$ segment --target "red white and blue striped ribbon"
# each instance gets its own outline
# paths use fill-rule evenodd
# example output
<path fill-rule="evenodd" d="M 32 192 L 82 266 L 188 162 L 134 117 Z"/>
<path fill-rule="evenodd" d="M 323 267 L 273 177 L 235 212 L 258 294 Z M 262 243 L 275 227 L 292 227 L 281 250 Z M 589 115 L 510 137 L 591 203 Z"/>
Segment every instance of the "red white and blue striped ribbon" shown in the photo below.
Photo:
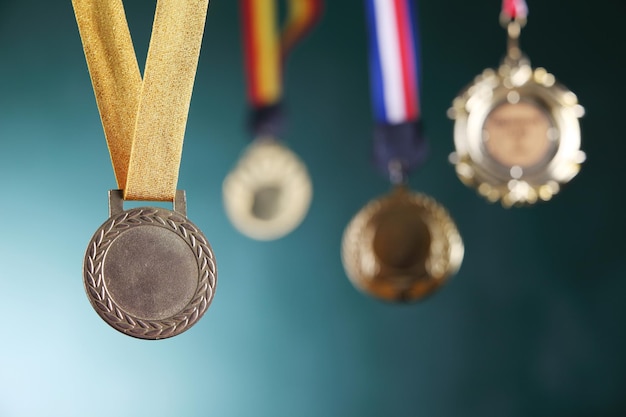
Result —
<path fill-rule="evenodd" d="M 528 8 L 525 0 L 503 0 L 502 5 L 502 15 L 506 16 L 509 19 L 526 19 L 528 12 Z"/>
<path fill-rule="evenodd" d="M 366 0 L 369 33 L 371 86 L 375 118 L 378 123 L 396 124 L 415 121 L 420 118 L 419 88 L 418 77 L 419 63 L 418 59 L 419 55 L 416 49 L 419 44 L 416 38 L 417 31 L 414 25 L 412 0 Z"/>

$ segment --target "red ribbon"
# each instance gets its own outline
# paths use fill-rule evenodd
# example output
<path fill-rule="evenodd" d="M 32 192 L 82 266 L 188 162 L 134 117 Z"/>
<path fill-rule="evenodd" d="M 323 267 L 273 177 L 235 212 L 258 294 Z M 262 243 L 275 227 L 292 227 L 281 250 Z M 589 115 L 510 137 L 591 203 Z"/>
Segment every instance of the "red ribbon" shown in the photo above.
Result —
<path fill-rule="evenodd" d="M 503 0 L 502 7 L 502 14 L 510 19 L 526 19 L 528 12 L 528 7 L 525 0 Z"/>

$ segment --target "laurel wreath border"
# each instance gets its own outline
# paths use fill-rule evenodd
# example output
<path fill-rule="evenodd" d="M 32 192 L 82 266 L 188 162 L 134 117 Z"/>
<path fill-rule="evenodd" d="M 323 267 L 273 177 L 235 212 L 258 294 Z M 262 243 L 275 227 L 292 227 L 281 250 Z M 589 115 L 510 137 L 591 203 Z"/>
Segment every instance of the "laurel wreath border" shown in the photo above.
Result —
<path fill-rule="evenodd" d="M 155 208 L 138 208 L 125 211 L 105 222 L 96 232 L 92 238 L 87 249 L 84 262 L 84 282 L 86 291 L 92 305 L 96 311 L 107 323 L 120 332 L 140 339 L 163 339 L 180 334 L 196 323 L 207 310 L 213 298 L 217 281 L 217 271 L 213 252 L 207 240 L 199 229 L 184 217 L 172 211 Z M 198 265 L 200 278 L 196 292 L 185 308 L 172 317 L 161 320 L 140 319 L 122 310 L 110 296 L 103 279 L 103 264 L 104 256 L 113 241 L 122 233 L 131 228 L 147 224 L 165 228 L 174 232 L 186 241 L 194 252 Z M 167 216 L 162 216 L 165 211 Z"/>

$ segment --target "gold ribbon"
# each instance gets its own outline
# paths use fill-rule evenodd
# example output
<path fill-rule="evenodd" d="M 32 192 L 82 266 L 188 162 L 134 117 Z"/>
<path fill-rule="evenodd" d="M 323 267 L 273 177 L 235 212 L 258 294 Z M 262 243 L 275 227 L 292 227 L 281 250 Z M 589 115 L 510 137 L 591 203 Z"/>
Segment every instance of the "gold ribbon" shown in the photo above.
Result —
<path fill-rule="evenodd" d="M 175 196 L 185 130 L 209 0 L 158 0 L 144 74 L 142 80 L 121 0 L 72 0 L 81 38 L 118 186 L 124 190 L 124 200 L 173 201 Z"/>

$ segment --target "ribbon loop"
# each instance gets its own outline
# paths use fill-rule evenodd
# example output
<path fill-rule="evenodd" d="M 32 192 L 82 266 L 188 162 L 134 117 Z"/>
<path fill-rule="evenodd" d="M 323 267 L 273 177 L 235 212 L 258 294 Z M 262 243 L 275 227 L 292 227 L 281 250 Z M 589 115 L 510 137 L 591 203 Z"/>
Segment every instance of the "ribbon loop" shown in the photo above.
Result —
<path fill-rule="evenodd" d="M 374 162 L 380 171 L 393 177 L 395 182 L 400 177 L 404 178 L 409 172 L 423 163 L 427 155 L 426 143 L 422 133 L 420 100 L 419 99 L 419 73 L 420 68 L 416 22 L 413 18 L 413 6 L 411 0 L 366 0 L 369 35 L 371 90 L 376 127 L 374 137 Z"/>
<path fill-rule="evenodd" d="M 154 25 L 147 58 L 142 91 L 137 116 L 127 182 L 125 190 L 125 198 L 129 199 L 164 200 L 173 201 L 175 195 L 185 131 L 208 5 L 208 0 L 165 1 L 159 0 L 157 4 Z"/>
<path fill-rule="evenodd" d="M 287 57 L 297 43 L 303 39 L 313 28 L 319 21 L 322 13 L 323 5 L 321 0 L 288 0 L 289 10 L 286 24 L 281 36 L 281 61 L 284 63 Z"/>
<path fill-rule="evenodd" d="M 174 201 L 187 117 L 209 0 L 184 0 L 176 1 L 158 0 L 144 76 L 142 80 L 121 0 L 72 0 L 90 74 L 114 169 L 118 187 L 124 190 L 124 198 L 129 200 Z"/>
<path fill-rule="evenodd" d="M 283 30 L 279 30 L 277 4 L 276 0 L 241 0 L 241 7 L 248 100 L 252 108 L 250 127 L 255 137 L 261 135 L 278 136 L 284 125 L 284 117 L 281 104 L 283 93 L 283 69 L 287 56 L 293 48 L 315 25 L 321 16 L 322 0 L 288 0 L 288 16 Z"/>
<path fill-rule="evenodd" d="M 371 83 L 375 117 L 377 122 L 394 124 L 417 120 L 420 116 L 418 74 L 419 67 L 416 54 L 415 32 L 411 15 L 411 8 L 408 0 L 367 0 L 367 7 L 368 25 L 370 37 L 370 59 Z"/>

